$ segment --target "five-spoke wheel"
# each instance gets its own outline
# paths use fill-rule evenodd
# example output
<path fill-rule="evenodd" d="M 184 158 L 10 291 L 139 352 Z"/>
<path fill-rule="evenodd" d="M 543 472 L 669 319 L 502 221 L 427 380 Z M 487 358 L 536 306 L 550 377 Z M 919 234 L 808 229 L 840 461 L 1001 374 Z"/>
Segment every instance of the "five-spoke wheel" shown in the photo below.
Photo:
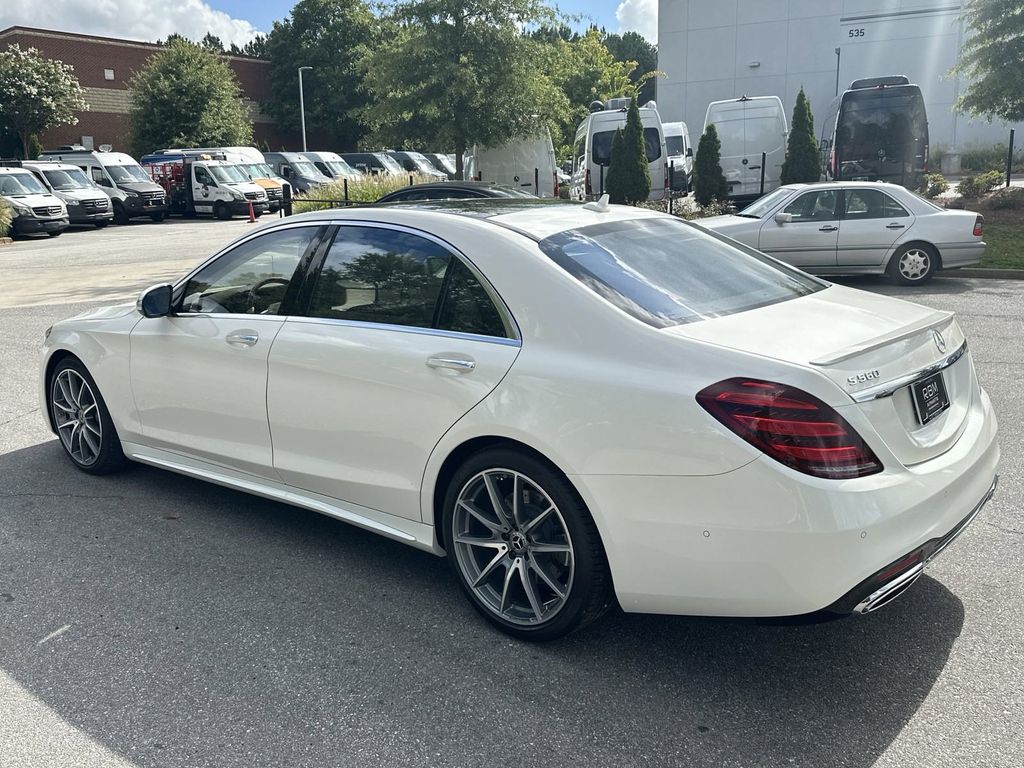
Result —
<path fill-rule="evenodd" d="M 565 477 L 537 459 L 512 450 L 488 450 L 467 461 L 454 476 L 446 501 L 445 529 L 450 560 L 461 584 L 475 606 L 486 618 L 511 634 L 526 638 L 548 639 L 568 633 L 600 615 L 610 600 L 610 581 L 605 557 L 592 518 Z"/>

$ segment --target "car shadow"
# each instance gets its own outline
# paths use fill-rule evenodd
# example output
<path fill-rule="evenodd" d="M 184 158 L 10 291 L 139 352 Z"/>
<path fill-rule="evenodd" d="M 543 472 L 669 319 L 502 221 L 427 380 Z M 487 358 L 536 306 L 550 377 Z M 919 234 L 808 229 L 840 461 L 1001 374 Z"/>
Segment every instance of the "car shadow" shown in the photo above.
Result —
<path fill-rule="evenodd" d="M 908 594 L 878 614 L 811 626 L 776 626 L 613 612 L 594 625 L 561 641 L 537 645 L 512 641 L 481 621 L 459 592 L 445 561 L 319 515 L 142 466 L 112 477 L 95 478 L 75 471 L 52 441 L 0 456 L 0 670 L 85 736 L 141 765 L 495 765 L 515 765 L 871 766 L 910 720 L 938 678 L 964 621 L 963 604 L 940 583 L 926 576 Z"/>

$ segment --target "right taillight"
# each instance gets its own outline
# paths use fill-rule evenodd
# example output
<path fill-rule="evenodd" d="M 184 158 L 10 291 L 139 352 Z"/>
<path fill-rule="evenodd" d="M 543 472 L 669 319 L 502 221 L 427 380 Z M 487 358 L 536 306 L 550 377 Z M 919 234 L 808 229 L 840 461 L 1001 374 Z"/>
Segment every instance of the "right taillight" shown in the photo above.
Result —
<path fill-rule="evenodd" d="M 983 216 L 977 215 L 973 230 L 973 236 L 979 237 L 983 235 Z"/>
<path fill-rule="evenodd" d="M 870 448 L 843 417 L 833 408 L 810 394 L 794 387 L 772 382 L 740 378 L 734 378 L 709 386 L 696 395 L 698 403 L 728 429 L 772 458 L 800 472 L 821 478 L 840 479 L 861 477 L 882 471 L 882 464 Z"/>

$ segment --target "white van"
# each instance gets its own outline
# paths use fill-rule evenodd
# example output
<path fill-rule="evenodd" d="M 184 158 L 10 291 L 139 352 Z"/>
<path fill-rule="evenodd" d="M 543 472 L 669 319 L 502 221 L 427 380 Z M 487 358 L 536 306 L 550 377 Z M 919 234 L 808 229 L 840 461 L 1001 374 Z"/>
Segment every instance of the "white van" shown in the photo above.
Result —
<path fill-rule="evenodd" d="M 557 170 L 554 148 L 549 130 L 545 125 L 533 136 L 513 141 L 494 148 L 474 147 L 472 152 L 467 154 L 463 175 L 468 179 L 484 181 L 545 197 L 559 197 Z"/>
<path fill-rule="evenodd" d="M 663 124 L 663 129 L 670 172 L 670 187 L 675 192 L 689 193 L 693 165 L 694 151 L 691 144 L 687 126 L 685 122 L 670 122 Z"/>
<path fill-rule="evenodd" d="M 15 236 L 28 234 L 45 233 L 52 237 L 56 237 L 69 227 L 68 211 L 63 201 L 51 194 L 47 189 L 29 170 L 19 167 L 0 167 L 0 199 L 4 200 L 11 209 L 13 216 L 11 232 Z"/>
<path fill-rule="evenodd" d="M 570 191 L 570 198 L 576 200 L 594 199 L 606 191 L 606 178 L 611 158 L 612 141 L 616 130 L 625 127 L 630 100 L 624 98 L 610 99 L 607 103 L 594 102 L 592 110 L 578 127 L 574 141 L 572 181 Z M 662 122 L 655 103 L 651 101 L 639 108 L 643 130 L 651 184 L 649 200 L 661 200 L 665 198 L 668 185 L 668 159 Z"/>
<path fill-rule="evenodd" d="M 738 99 L 710 102 L 705 119 L 704 132 L 710 124 L 714 124 L 721 144 L 720 163 L 728 185 L 730 199 L 754 199 L 781 186 L 781 171 L 785 159 L 788 130 L 787 120 L 781 99 L 776 96 L 743 97 Z M 762 152 L 766 158 L 762 169 Z"/>
<path fill-rule="evenodd" d="M 346 178 L 352 181 L 362 179 L 363 174 L 351 166 L 336 153 L 323 151 L 307 152 L 300 153 L 308 160 L 324 175 L 338 182 Z"/>

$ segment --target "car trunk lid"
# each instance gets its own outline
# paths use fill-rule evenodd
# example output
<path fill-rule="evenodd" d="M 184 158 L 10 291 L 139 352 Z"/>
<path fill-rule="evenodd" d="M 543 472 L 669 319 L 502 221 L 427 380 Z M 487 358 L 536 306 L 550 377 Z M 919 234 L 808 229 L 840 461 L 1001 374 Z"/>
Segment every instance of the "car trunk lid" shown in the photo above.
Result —
<path fill-rule="evenodd" d="M 952 313 L 937 311 L 912 303 L 834 285 L 815 294 L 744 312 L 666 329 L 678 335 L 805 366 L 823 374 L 849 396 L 851 407 L 859 408 L 895 457 L 906 466 L 929 460 L 952 447 L 962 430 L 977 386 L 964 335 Z M 939 373 L 950 407 L 922 423 L 912 393 L 912 384 Z"/>

